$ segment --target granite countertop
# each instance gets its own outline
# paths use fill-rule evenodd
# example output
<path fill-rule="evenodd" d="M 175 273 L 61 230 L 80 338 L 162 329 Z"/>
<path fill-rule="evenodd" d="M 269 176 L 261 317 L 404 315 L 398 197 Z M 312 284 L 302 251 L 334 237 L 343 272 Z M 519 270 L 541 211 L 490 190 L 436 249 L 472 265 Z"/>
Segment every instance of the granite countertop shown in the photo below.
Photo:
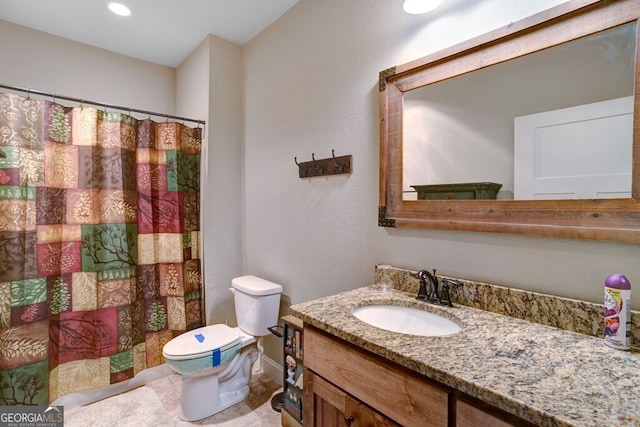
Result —
<path fill-rule="evenodd" d="M 616 350 L 606 346 L 602 339 L 465 306 L 441 307 L 415 300 L 414 295 L 396 289 L 384 292 L 374 285 L 291 306 L 290 313 L 307 323 L 430 378 L 477 398 L 540 426 L 640 426 L 640 353 Z M 448 317 L 464 327 L 458 334 L 442 337 L 425 337 L 395 333 L 376 328 L 361 321 L 350 313 L 354 307 L 373 304 L 388 304 L 420 308 Z"/>

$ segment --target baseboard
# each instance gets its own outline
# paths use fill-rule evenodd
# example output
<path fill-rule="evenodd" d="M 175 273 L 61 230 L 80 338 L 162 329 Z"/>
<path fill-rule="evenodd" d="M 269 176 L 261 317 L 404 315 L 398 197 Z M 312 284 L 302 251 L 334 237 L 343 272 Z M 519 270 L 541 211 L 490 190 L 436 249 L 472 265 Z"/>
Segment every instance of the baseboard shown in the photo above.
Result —
<path fill-rule="evenodd" d="M 282 384 L 283 380 L 283 371 L 282 366 L 266 355 L 262 354 L 261 358 L 262 368 L 264 373 L 271 379 L 278 384 Z"/>

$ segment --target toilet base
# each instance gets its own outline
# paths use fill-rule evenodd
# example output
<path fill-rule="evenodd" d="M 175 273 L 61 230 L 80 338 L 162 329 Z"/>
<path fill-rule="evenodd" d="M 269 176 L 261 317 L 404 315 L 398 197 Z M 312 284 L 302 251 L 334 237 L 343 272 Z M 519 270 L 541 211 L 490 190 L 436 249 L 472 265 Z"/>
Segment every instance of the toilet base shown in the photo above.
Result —
<path fill-rule="evenodd" d="M 185 421 L 197 421 L 211 416 L 245 400 L 250 391 L 249 386 L 244 386 L 242 389 L 226 393 L 223 395 L 219 396 L 218 403 L 216 406 L 211 406 L 203 408 L 193 408 L 192 405 L 183 405 L 188 408 L 188 412 L 185 413 L 182 402 L 180 404 L 177 414 L 179 418 Z"/>
<path fill-rule="evenodd" d="M 248 385 L 251 378 L 251 367 L 258 357 L 258 352 L 255 345 L 250 345 L 237 354 L 231 362 L 221 371 L 214 375 L 202 376 L 182 376 L 182 386 L 180 404 L 178 411 L 178 417 L 185 421 L 194 421 L 209 417 L 242 401 L 248 396 L 250 390 Z"/>

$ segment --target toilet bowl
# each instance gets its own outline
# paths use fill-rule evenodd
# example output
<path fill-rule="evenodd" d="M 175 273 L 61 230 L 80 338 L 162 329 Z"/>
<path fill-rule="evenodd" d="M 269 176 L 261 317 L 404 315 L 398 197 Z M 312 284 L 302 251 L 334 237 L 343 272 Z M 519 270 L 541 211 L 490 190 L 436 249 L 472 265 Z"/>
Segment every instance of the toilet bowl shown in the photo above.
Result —
<path fill-rule="evenodd" d="M 205 418 L 245 399 L 249 392 L 249 384 L 252 364 L 256 361 L 258 354 L 254 337 L 244 333 L 238 328 L 232 328 L 222 324 L 218 324 L 189 331 L 175 338 L 165 345 L 163 352 L 166 361 L 173 370 L 182 375 L 181 403 L 178 413 L 179 417 L 186 421 L 193 421 Z"/>
<path fill-rule="evenodd" d="M 239 327 L 230 327 L 224 324 L 211 325 L 188 331 L 172 339 L 163 347 L 163 355 L 167 363 L 174 371 L 182 376 L 182 385 L 178 415 L 184 421 L 194 421 L 208 417 L 244 400 L 249 393 L 252 366 L 259 356 L 255 338 L 269 334 L 268 327 L 277 324 L 280 296 L 282 289 L 280 285 L 252 276 L 242 276 L 231 281 Z"/>

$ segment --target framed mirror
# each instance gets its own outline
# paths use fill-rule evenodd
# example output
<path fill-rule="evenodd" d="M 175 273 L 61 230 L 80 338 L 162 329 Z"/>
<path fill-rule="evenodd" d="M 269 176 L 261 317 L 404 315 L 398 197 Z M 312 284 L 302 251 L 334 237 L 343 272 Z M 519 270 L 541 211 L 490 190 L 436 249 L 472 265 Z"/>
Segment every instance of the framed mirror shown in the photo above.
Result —
<path fill-rule="evenodd" d="M 380 73 L 380 166 L 379 221 L 380 226 L 493 232 L 640 243 L 640 130 L 638 30 L 640 0 L 601 1 L 593 0 L 571 0 L 553 8 L 461 44 Z"/>

